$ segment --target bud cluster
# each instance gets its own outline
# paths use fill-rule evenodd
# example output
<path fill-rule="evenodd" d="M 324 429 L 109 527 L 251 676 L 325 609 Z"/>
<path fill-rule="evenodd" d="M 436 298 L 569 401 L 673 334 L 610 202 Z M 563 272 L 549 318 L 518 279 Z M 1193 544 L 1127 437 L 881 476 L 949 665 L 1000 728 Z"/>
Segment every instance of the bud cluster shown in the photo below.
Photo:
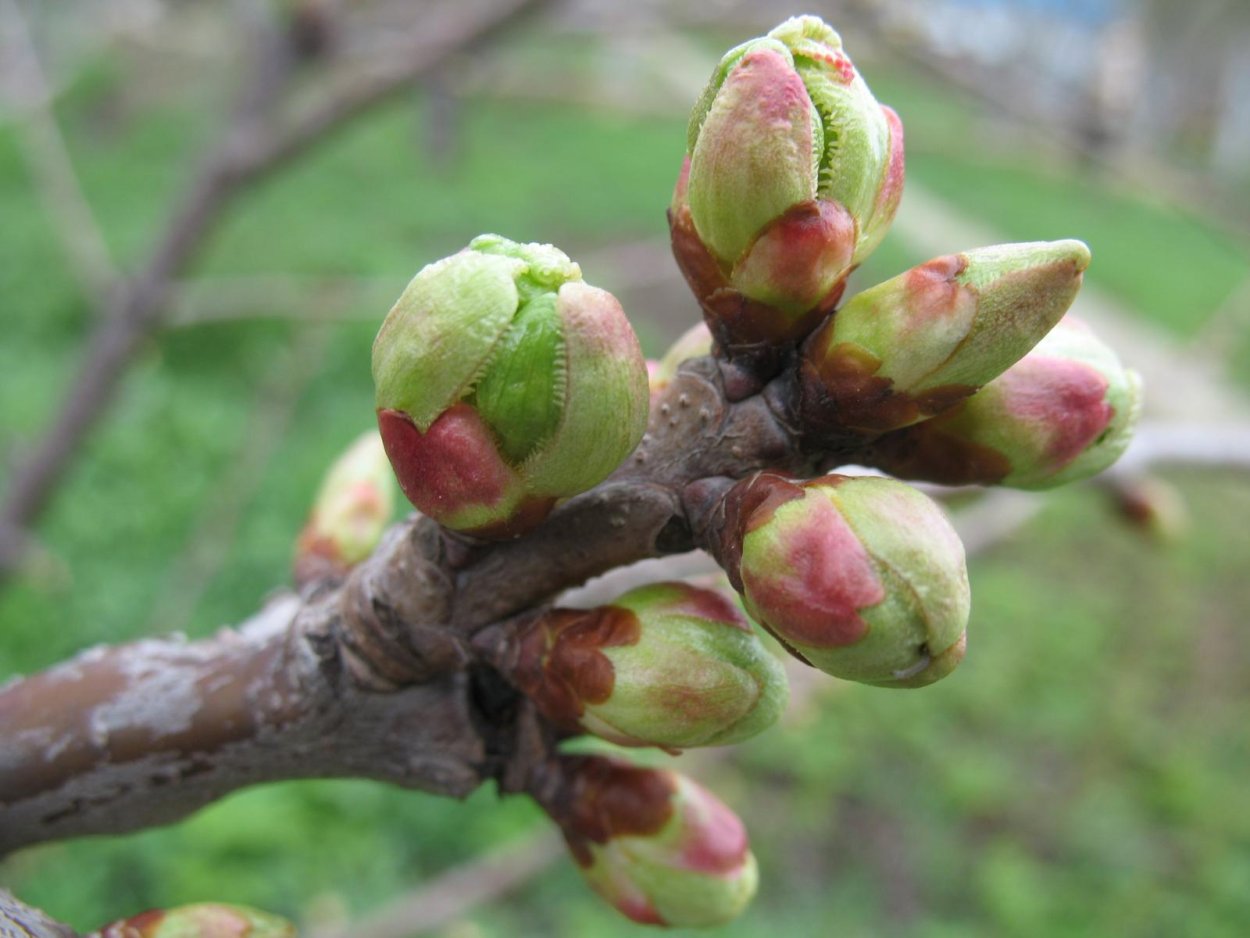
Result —
<path fill-rule="evenodd" d="M 1084 326 L 1067 315 L 1091 255 L 1079 240 L 996 245 L 936 258 L 843 300 L 849 274 L 880 244 L 898 208 L 904 177 L 903 130 L 897 114 L 877 102 L 829 25 L 804 15 L 726 53 L 691 114 L 685 158 L 668 213 L 674 257 L 701 308 L 705 324 L 688 331 L 660 362 L 646 364 L 622 310 L 612 295 L 583 283 L 579 267 L 555 247 L 486 236 L 418 273 L 387 317 L 373 345 L 373 370 L 381 442 L 405 494 L 418 509 L 449 529 L 484 538 L 517 537 L 541 523 L 557 502 L 592 488 L 613 472 L 643 437 L 650 399 L 665 395 L 684 360 L 709 354 L 720 360 L 723 398 L 735 406 L 764 387 L 754 405 L 726 411 L 766 419 L 789 436 L 784 446 L 759 445 L 749 459 L 726 431 L 716 442 L 736 460 L 647 460 L 663 443 L 638 454 L 637 470 L 686 506 L 673 544 L 696 540 L 716 556 L 747 611 L 797 658 L 836 677 L 882 687 L 923 687 L 949 674 L 964 657 L 970 598 L 963 546 L 938 504 L 900 479 L 1042 488 L 1086 478 L 1109 466 L 1126 447 L 1140 404 L 1139 380 Z M 788 699 L 785 672 L 732 601 L 686 584 L 660 582 L 593 609 L 546 608 L 497 623 L 472 638 L 479 663 L 493 667 L 540 713 L 550 751 L 524 765 L 530 791 L 557 823 L 589 884 L 632 920 L 694 927 L 726 922 L 750 900 L 758 873 L 740 820 L 715 797 L 679 774 L 555 751 L 566 734 L 589 733 L 619 745 L 679 749 L 741 742 L 776 723 Z M 305 539 L 350 564 L 376 540 L 375 510 L 363 508 L 357 476 L 377 482 L 362 456 L 328 480 Z M 835 474 L 804 480 L 758 469 L 785 452 L 789 471 L 855 462 L 894 477 Z"/>

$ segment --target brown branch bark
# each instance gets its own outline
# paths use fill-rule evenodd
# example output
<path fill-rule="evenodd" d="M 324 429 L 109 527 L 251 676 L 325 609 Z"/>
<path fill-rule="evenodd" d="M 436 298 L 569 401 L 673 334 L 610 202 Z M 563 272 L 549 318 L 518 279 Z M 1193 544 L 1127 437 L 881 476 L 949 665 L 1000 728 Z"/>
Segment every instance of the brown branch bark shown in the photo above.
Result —
<path fill-rule="evenodd" d="M 77 938 L 78 933 L 67 926 L 53 920 L 41 911 L 26 905 L 18 900 L 5 890 L 0 889 L 0 938 Z"/>
<path fill-rule="evenodd" d="M 17 565 L 27 546 L 30 528 L 47 505 L 77 450 L 109 406 L 131 359 L 146 338 L 161 324 L 172 280 L 185 269 L 221 217 L 226 206 L 242 190 L 304 153 L 329 133 L 446 62 L 452 56 L 491 39 L 537 7 L 544 0 L 503 0 L 486 12 L 466 17 L 461 10 L 426 25 L 402 55 L 372 67 L 364 75 L 338 80 L 330 95 L 288 118 L 273 112 L 288 85 L 294 61 L 284 33 L 273 29 L 257 29 L 250 73 L 219 143 L 203 163 L 167 221 L 149 259 L 129 283 L 113 291 L 101 320 L 89 340 L 75 381 L 44 436 L 15 471 L 0 508 L 0 580 Z"/>
<path fill-rule="evenodd" d="M 569 587 L 634 560 L 697 547 L 725 480 L 767 465 L 802 473 L 811 469 L 772 390 L 729 404 L 719 366 L 709 358 L 689 364 L 653 413 L 650 430 L 631 459 L 603 486 L 570 500 L 529 537 L 489 545 L 456 539 L 420 516 L 392 529 L 374 554 L 343 583 L 327 583 L 273 604 L 254 621 L 199 642 L 167 638 L 85 652 L 68 662 L 0 690 L 0 851 L 85 834 L 115 833 L 172 821 L 241 786 L 278 779 L 329 776 L 365 777 L 462 797 L 489 777 L 509 791 L 523 788 L 531 765 L 548 757 L 554 729 L 535 727 L 529 708 L 486 665 L 497 649 L 483 647 L 479 661 L 469 641 L 482 628 L 531 613 Z"/>

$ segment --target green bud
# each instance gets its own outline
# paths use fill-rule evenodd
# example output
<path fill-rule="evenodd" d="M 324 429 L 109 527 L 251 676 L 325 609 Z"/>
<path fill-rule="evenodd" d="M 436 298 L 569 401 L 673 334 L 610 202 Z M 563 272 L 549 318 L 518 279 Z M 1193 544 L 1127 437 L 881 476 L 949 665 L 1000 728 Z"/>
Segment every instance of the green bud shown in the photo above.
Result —
<path fill-rule="evenodd" d="M 394 509 L 393 478 L 380 435 L 374 430 L 362 435 L 334 462 L 322 483 L 308 521 L 297 542 L 295 564 L 298 578 L 302 569 L 311 573 L 328 570 L 342 574 L 367 557 L 377 545 Z"/>
<path fill-rule="evenodd" d="M 1025 489 L 1049 488 L 1090 477 L 1110 466 L 1127 447 L 1140 407 L 1140 376 L 1122 366 L 1117 356 L 1083 324 L 1068 316 L 1026 356 L 963 403 L 933 419 L 878 439 L 872 461 L 894 475 L 949 484 L 996 484 Z"/>
<path fill-rule="evenodd" d="M 150 911 L 106 926 L 95 934 L 100 938 L 296 938 L 296 929 L 286 920 L 244 906 L 203 903 L 183 906 L 167 910 Z"/>
<path fill-rule="evenodd" d="M 910 486 L 892 479 L 830 475 L 798 484 L 774 473 L 760 473 L 738 484 L 727 497 L 725 543 L 721 555 L 732 581 L 742 592 L 747 610 L 797 656 L 833 676 L 882 686 L 911 687 L 932 683 L 949 673 L 962 660 L 970 597 L 962 544 L 937 504 Z"/>
<path fill-rule="evenodd" d="M 449 528 L 488 537 L 514 536 L 540 523 L 558 499 L 584 492 L 608 476 L 641 439 L 647 416 L 646 367 L 632 329 L 612 294 L 583 283 L 579 267 L 551 245 L 519 244 L 491 235 L 476 238 L 465 251 L 425 267 L 408 286 L 380 329 L 372 352 L 379 426 L 387 454 L 406 496 L 420 510 Z"/>
<path fill-rule="evenodd" d="M 563 763 L 569 779 L 565 803 L 551 815 L 561 827 L 571 852 L 589 885 L 627 917 L 638 923 L 675 927 L 705 927 L 725 924 L 738 916 L 754 896 L 759 871 L 740 818 L 710 792 L 678 773 L 637 767 L 600 757 L 579 757 Z"/>
<path fill-rule="evenodd" d="M 730 50 L 718 66 L 691 117 L 688 155 L 669 210 L 674 253 L 717 339 L 728 349 L 791 341 L 809 332 L 837 304 L 848 273 L 878 245 L 897 208 L 903 180 L 903 138 L 897 115 L 879 105 L 843 51 L 839 35 L 815 16 L 789 19 L 767 35 Z"/>
<path fill-rule="evenodd" d="M 951 407 L 1009 368 L 1053 328 L 1073 302 L 1089 260 L 1088 248 L 1080 241 L 998 245 L 938 258 L 854 296 L 809 339 L 803 349 L 802 381 L 804 420 L 818 431 L 884 432 L 918 422 Z"/>
<path fill-rule="evenodd" d="M 736 606 L 718 594 L 681 583 L 661 583 L 633 590 L 609 605 L 589 610 L 556 609 L 532 623 L 520 639 L 513 679 L 547 717 L 560 726 L 592 733 L 620 745 L 650 745 L 678 748 L 736 743 L 755 735 L 775 723 L 788 701 L 788 687 L 782 665 L 766 650 Z"/>

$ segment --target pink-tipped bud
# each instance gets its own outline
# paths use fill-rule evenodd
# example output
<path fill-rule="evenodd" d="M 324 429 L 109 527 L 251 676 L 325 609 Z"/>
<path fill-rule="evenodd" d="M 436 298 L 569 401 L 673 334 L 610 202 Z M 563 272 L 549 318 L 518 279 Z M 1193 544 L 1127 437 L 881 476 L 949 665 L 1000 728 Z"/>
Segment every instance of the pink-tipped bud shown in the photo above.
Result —
<path fill-rule="evenodd" d="M 480 236 L 463 252 L 425 267 L 409 285 L 381 327 L 372 350 L 379 425 L 385 448 L 404 493 L 419 510 L 447 527 L 484 537 L 511 537 L 540 523 L 558 500 L 589 489 L 608 476 L 640 440 L 648 417 L 646 369 L 635 334 L 612 294 L 583 283 L 579 267 L 551 245 L 520 244 L 495 236 Z"/>
<path fill-rule="evenodd" d="M 660 583 L 630 591 L 610 605 L 587 610 L 556 609 L 533 622 L 520 639 L 513 680 L 550 720 L 566 728 L 586 731 L 621 745 L 652 745 L 674 748 L 729 744 L 745 740 L 774 724 L 786 706 L 788 691 L 784 670 L 758 639 L 736 605 L 719 594 L 682 583 Z"/>
<path fill-rule="evenodd" d="M 970 395 L 1016 362 L 1052 329 L 1073 302 L 1089 262 L 1089 249 L 1078 240 L 1001 245 L 938 258 L 860 293 L 843 305 L 803 346 L 802 409 L 805 427 L 817 437 L 845 433 L 874 434 L 900 428 L 938 414 Z"/>
<path fill-rule="evenodd" d="M 793 341 L 811 331 L 836 304 L 848 273 L 878 245 L 897 208 L 903 177 L 903 131 L 895 113 L 880 107 L 844 52 L 839 35 L 815 16 L 790 18 L 766 35 L 730 50 L 718 66 L 691 117 L 688 155 L 675 190 L 669 216 L 674 254 L 716 338 L 730 352 Z"/>
<path fill-rule="evenodd" d="M 742 591 L 747 610 L 797 656 L 833 676 L 882 686 L 913 687 L 931 683 L 948 674 L 963 657 L 970 596 L 962 544 L 939 507 L 922 493 L 899 481 L 873 477 L 827 476 L 800 483 L 766 471 L 739 483 L 726 498 L 726 523 L 720 557 L 733 584 Z"/>
<path fill-rule="evenodd" d="M 297 541 L 295 563 L 296 579 L 300 581 L 325 574 L 341 575 L 367 557 L 377 545 L 394 509 L 394 480 L 378 431 L 369 431 L 361 436 L 334 462 L 322 483 L 308 521 Z"/>
<path fill-rule="evenodd" d="M 1128 445 L 1140 406 L 1140 380 L 1135 372 L 1124 368 L 1115 354 L 1082 323 L 1067 317 L 1034 350 L 973 396 L 936 418 L 878 439 L 872 461 L 896 476 L 952 484 L 995 484 L 1028 489 L 1048 488 L 1093 476 L 1113 463 Z"/>
<path fill-rule="evenodd" d="M 293 925 L 285 920 L 244 906 L 204 903 L 147 912 L 106 926 L 95 934 L 95 938 L 295 938 L 297 933 Z"/>
<path fill-rule="evenodd" d="M 740 818 L 710 792 L 678 773 L 638 767 L 599 757 L 567 758 L 562 765 L 566 775 L 565 797 L 551 815 L 562 829 L 571 852 L 588 884 L 622 913 L 637 923 L 675 927 L 705 927 L 723 924 L 737 917 L 753 897 L 758 881 L 757 865 Z"/>

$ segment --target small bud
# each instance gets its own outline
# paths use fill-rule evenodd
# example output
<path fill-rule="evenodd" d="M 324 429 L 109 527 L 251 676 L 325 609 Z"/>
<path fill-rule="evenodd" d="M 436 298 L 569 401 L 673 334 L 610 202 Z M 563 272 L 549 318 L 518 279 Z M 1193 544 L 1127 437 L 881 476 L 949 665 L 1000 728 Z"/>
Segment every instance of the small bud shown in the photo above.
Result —
<path fill-rule="evenodd" d="M 711 354 L 714 342 L 711 335 L 704 323 L 699 323 L 682 334 L 666 352 L 662 359 L 657 362 L 648 362 L 649 370 L 650 391 L 653 399 L 664 392 L 675 377 L 679 367 L 686 360 Z"/>
<path fill-rule="evenodd" d="M 568 781 L 565 802 L 551 814 L 561 828 L 573 856 L 590 886 L 627 917 L 638 923 L 675 927 L 703 927 L 723 924 L 737 917 L 753 897 L 758 881 L 757 865 L 740 818 L 710 792 L 678 773 L 638 767 L 599 757 L 575 757 L 562 763 Z"/>
<path fill-rule="evenodd" d="M 804 345 L 802 375 L 804 421 L 817 433 L 844 430 L 863 433 L 878 433 L 900 428 L 940 413 L 1005 371 L 1053 328 L 1073 302 L 1089 262 L 1089 250 L 1082 242 L 1070 240 L 1003 245 L 937 258 L 867 290 L 845 303 Z"/>
<path fill-rule="evenodd" d="M 183 906 L 172 909 L 151 911 L 110 924 L 97 933 L 98 938 L 296 938 L 296 929 L 286 920 L 243 906 L 205 903 Z"/>
<path fill-rule="evenodd" d="M 1113 509 L 1120 519 L 1144 536 L 1157 543 L 1164 544 L 1174 543 L 1186 536 L 1193 523 L 1184 497 L 1178 488 L 1167 480 L 1152 475 L 1125 479 L 1112 479 L 1106 488 Z"/>
<path fill-rule="evenodd" d="M 680 583 L 661 583 L 630 591 L 610 605 L 588 610 L 556 609 L 533 622 L 521 638 L 514 673 L 515 682 L 550 720 L 566 728 L 585 731 L 621 745 L 650 745 L 678 748 L 736 743 L 755 735 L 775 723 L 789 700 L 784 668 L 765 648 L 735 605 L 717 593 Z"/>
<path fill-rule="evenodd" d="M 892 479 L 830 475 L 799 483 L 765 471 L 739 483 L 727 496 L 725 540 L 720 557 L 735 586 L 741 590 L 748 612 L 800 658 L 834 676 L 881 686 L 915 687 L 934 682 L 952 671 L 962 658 L 970 597 L 962 543 L 936 503 L 911 487 Z"/>
<path fill-rule="evenodd" d="M 609 293 L 583 283 L 579 267 L 551 245 L 518 244 L 496 236 L 480 236 L 463 252 L 427 266 L 413 279 L 385 321 L 372 347 L 379 425 L 388 456 L 406 496 L 420 510 L 449 528 L 485 537 L 511 537 L 539 524 L 558 500 L 589 489 L 608 476 L 641 439 L 647 416 L 646 368 L 636 338 L 617 301 Z"/>
<path fill-rule="evenodd" d="M 843 51 L 839 34 L 814 16 L 789 19 L 767 35 L 731 49 L 718 66 L 690 119 L 688 155 L 669 212 L 674 254 L 719 341 L 729 349 L 791 341 L 809 332 L 835 306 L 849 272 L 878 245 L 897 208 L 903 177 L 902 127 L 895 114 L 879 105 Z"/>
<path fill-rule="evenodd" d="M 1091 477 L 1111 465 L 1127 447 L 1140 406 L 1140 379 L 1136 373 L 1123 367 L 1116 355 L 1083 324 L 1069 316 L 1026 356 L 967 400 L 934 419 L 878 439 L 872 461 L 893 475 L 948 484 L 995 484 L 1028 489 L 1048 488 Z"/>
<path fill-rule="evenodd" d="M 368 556 L 376 546 L 394 510 L 393 477 L 379 434 L 374 430 L 361 435 L 334 463 L 322 483 L 308 521 L 297 541 L 295 566 L 297 581 L 328 572 L 341 575 Z"/>

